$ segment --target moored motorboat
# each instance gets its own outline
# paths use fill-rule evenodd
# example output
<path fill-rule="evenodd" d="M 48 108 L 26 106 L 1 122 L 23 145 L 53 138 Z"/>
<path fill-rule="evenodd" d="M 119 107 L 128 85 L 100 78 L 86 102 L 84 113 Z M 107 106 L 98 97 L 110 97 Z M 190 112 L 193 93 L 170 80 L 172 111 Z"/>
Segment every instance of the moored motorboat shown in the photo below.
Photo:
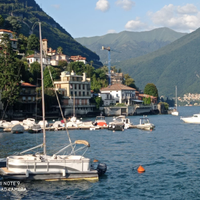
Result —
<path fill-rule="evenodd" d="M 193 116 L 187 117 L 180 117 L 180 119 L 186 123 L 189 123 L 200 124 L 200 114 L 193 114 Z"/>
<path fill-rule="evenodd" d="M 107 127 L 108 126 L 106 120 L 105 121 L 105 116 L 97 116 L 94 122 L 93 121 L 93 125 L 101 127 Z"/>
<path fill-rule="evenodd" d="M 31 133 L 40 133 L 42 130 L 41 126 L 37 124 L 33 124 L 33 125 L 29 127 L 28 132 Z"/>
<path fill-rule="evenodd" d="M 36 125 L 35 119 L 31 118 L 28 118 L 24 120 L 23 119 L 22 123 L 24 127 L 24 129 L 29 131 L 33 125 Z"/>
<path fill-rule="evenodd" d="M 174 116 L 178 116 L 179 114 L 179 112 L 175 109 L 170 113 Z"/>
<path fill-rule="evenodd" d="M 142 117 L 144 118 L 140 118 L 140 122 L 137 126 L 136 124 L 136 128 L 146 130 L 153 130 L 155 127 L 155 125 L 151 123 L 150 122 L 148 118 L 146 117 Z"/>
<path fill-rule="evenodd" d="M 11 133 L 16 134 L 23 133 L 24 132 L 24 128 L 23 125 L 21 125 L 20 123 L 18 124 L 13 125 L 11 129 Z"/>
<path fill-rule="evenodd" d="M 124 123 L 122 122 L 117 121 L 113 121 L 109 123 L 108 126 L 108 130 L 117 131 L 124 131 Z"/>
<path fill-rule="evenodd" d="M 123 122 L 124 124 L 124 129 L 127 129 L 131 127 L 132 123 L 131 123 L 129 118 L 125 118 L 127 117 L 125 115 L 121 115 L 117 117 L 115 117 L 114 116 L 113 121 Z"/>
<path fill-rule="evenodd" d="M 0 174 L 4 180 L 10 179 L 15 180 L 77 180 L 81 179 L 88 180 L 98 180 L 99 176 L 104 174 L 106 172 L 107 168 L 106 164 L 100 163 L 95 169 L 91 160 L 83 156 L 84 154 L 90 146 L 89 142 L 82 140 L 78 140 L 66 146 L 52 156 L 36 153 L 37 154 L 16 155 L 7 157 L 7 162 L 5 167 L 0 168 Z M 65 151 L 70 148 L 72 153 L 65 155 L 60 155 L 60 153 Z M 43 146 L 43 143 L 34 148 L 32 148 L 20 153 L 23 154 L 36 148 Z M 80 155 L 75 154 L 79 151 L 84 151 L 84 153 Z M 83 147 L 78 147 L 79 145 L 83 145 Z"/>

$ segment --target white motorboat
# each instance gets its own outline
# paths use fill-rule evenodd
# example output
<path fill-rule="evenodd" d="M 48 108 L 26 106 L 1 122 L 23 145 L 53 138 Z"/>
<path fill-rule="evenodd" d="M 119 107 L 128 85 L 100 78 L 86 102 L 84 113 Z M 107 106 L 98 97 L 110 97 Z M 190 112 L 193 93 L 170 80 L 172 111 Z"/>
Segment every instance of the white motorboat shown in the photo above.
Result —
<path fill-rule="evenodd" d="M 200 124 L 200 114 L 194 114 L 193 116 L 187 117 L 181 117 L 180 119 L 184 121 L 185 123 L 189 123 Z"/>
<path fill-rule="evenodd" d="M 42 93 L 42 103 L 43 125 L 43 143 L 35 147 L 29 149 L 22 152 L 17 155 L 11 155 L 6 158 L 6 167 L 0 167 L 0 174 L 4 180 L 33 180 L 76 180 L 85 179 L 94 180 L 98 180 L 98 177 L 106 172 L 107 168 L 106 164 L 101 163 L 95 168 L 90 159 L 83 156 L 86 152 L 90 145 L 87 141 L 83 140 L 77 140 L 72 144 L 69 133 L 67 129 L 66 129 L 70 143 L 64 147 L 56 153 L 52 155 L 47 155 L 46 148 L 45 116 L 44 94 L 43 71 L 43 65 L 41 61 L 41 71 Z M 41 22 L 39 22 L 40 42 L 40 60 L 42 60 L 42 50 L 41 27 Z M 36 149 L 43 146 L 43 153 L 28 154 L 26 153 Z M 69 148 L 70 152 L 66 150 Z M 62 112 L 62 116 L 64 120 L 64 118 Z M 81 154 L 80 151 L 84 151 Z M 66 154 L 64 153 L 69 152 Z"/>
<path fill-rule="evenodd" d="M 33 125 L 36 125 L 35 119 L 31 118 L 28 118 L 24 120 L 23 119 L 22 123 L 24 127 L 25 130 L 30 130 Z"/>
<path fill-rule="evenodd" d="M 151 123 L 150 122 L 148 118 L 146 117 L 142 117 L 144 118 L 140 118 L 140 122 L 137 126 L 136 124 L 136 128 L 146 130 L 153 130 L 155 127 L 155 125 Z"/>
<path fill-rule="evenodd" d="M 170 113 L 174 116 L 178 116 L 179 114 L 179 112 L 175 109 Z"/>
<path fill-rule="evenodd" d="M 113 120 L 121 122 L 125 123 L 124 124 L 124 129 L 127 129 L 131 127 L 132 123 L 131 123 L 129 118 L 126 118 L 126 116 L 122 115 L 119 116 L 114 118 Z"/>
<path fill-rule="evenodd" d="M 124 123 L 122 121 L 118 121 L 114 120 L 115 121 L 109 122 L 108 126 L 108 130 L 117 131 L 124 131 Z"/>
<path fill-rule="evenodd" d="M 39 124 L 42 129 L 48 126 L 48 122 L 49 121 L 45 120 L 44 124 L 42 120 L 38 122 L 38 126 Z"/>
<path fill-rule="evenodd" d="M 29 127 L 28 132 L 31 133 L 40 133 L 42 130 L 41 126 L 37 124 L 33 124 L 33 125 Z"/>
<path fill-rule="evenodd" d="M 105 116 L 97 116 L 94 122 L 93 123 L 94 126 L 105 127 L 107 127 L 108 126 L 106 120 L 105 121 Z"/>

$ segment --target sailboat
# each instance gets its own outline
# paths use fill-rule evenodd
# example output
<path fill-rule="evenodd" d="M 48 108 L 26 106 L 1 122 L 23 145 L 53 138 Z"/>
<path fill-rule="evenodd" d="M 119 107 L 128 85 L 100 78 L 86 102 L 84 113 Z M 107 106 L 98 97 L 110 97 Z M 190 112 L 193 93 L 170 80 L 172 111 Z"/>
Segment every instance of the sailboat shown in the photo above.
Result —
<path fill-rule="evenodd" d="M 44 93 L 43 72 L 42 55 L 41 22 L 39 22 L 40 44 L 40 54 L 42 89 L 42 102 L 43 124 L 43 143 L 35 147 L 29 149 L 22 152 L 17 155 L 11 155 L 6 158 L 6 167 L 0 167 L 0 174 L 4 180 L 21 180 L 25 181 L 36 180 L 78 180 L 82 179 L 87 180 L 98 180 L 99 176 L 105 173 L 107 168 L 106 164 L 102 163 L 98 163 L 97 167 L 93 167 L 96 165 L 89 158 L 83 157 L 90 145 L 87 141 L 83 140 L 77 140 L 72 143 L 67 129 L 68 136 L 70 144 L 67 145 L 53 155 L 47 155 L 46 150 L 46 143 L 45 120 Z M 32 151 L 43 146 L 43 153 L 28 154 L 28 152 Z M 67 152 L 68 148 L 71 152 L 67 155 L 62 152 Z M 76 154 L 81 151 L 82 155 Z"/>
<path fill-rule="evenodd" d="M 178 116 L 179 114 L 179 112 L 177 110 L 177 86 L 175 86 L 175 94 L 176 104 L 176 108 L 174 109 L 173 110 L 171 114 L 175 116 Z"/>

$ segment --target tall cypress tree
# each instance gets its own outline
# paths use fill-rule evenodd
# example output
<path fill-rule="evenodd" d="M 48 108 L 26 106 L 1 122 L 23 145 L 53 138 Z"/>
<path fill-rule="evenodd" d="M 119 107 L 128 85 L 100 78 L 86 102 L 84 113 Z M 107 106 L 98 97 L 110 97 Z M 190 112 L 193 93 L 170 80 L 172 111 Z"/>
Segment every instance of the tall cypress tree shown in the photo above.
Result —
<path fill-rule="evenodd" d="M 9 106 L 14 104 L 17 100 L 19 95 L 20 79 L 21 62 L 17 59 L 14 51 L 13 51 L 9 37 L 10 36 L 6 34 L 2 36 L 0 46 L 0 89 L 2 93 L 2 97 L 1 101 L 2 101 L 4 105 L 8 105 Z"/>

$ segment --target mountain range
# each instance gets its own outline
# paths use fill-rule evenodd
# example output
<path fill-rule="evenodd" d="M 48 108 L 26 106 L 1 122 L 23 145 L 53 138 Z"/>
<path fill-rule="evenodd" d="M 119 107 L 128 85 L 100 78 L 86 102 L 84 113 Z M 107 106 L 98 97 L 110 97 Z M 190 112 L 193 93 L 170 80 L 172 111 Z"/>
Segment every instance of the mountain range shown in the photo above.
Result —
<path fill-rule="evenodd" d="M 48 46 L 53 49 L 57 49 L 60 45 L 63 49 L 63 53 L 69 56 L 76 55 L 80 55 L 87 58 L 87 62 L 93 61 L 93 67 L 97 68 L 103 65 L 102 64 L 99 59 L 100 59 L 98 55 L 87 48 L 83 46 L 79 43 L 63 28 L 52 18 L 44 12 L 34 0 L 0 0 L 0 13 L 5 20 L 9 17 L 15 20 L 11 21 L 16 24 L 17 20 L 21 27 L 20 32 L 18 32 L 28 37 L 32 31 L 39 37 L 39 31 L 36 22 L 41 21 L 42 23 L 42 37 L 48 40 Z M 0 27 L 1 29 L 5 27 Z"/>
<path fill-rule="evenodd" d="M 75 38 L 76 41 L 90 49 L 94 52 L 96 52 L 100 57 L 101 62 L 107 63 L 108 59 L 108 56 L 106 52 L 101 50 L 103 46 L 111 48 L 111 64 L 117 62 L 123 61 L 132 58 L 138 57 L 149 53 L 157 50 L 173 42 L 186 34 L 187 33 L 182 33 L 176 32 L 168 28 L 159 28 L 149 31 L 139 32 L 135 32 L 125 31 L 118 33 L 112 33 L 101 36 L 89 37 Z"/>
<path fill-rule="evenodd" d="M 180 38 L 168 45 L 158 50 L 143 56 L 115 63 L 117 68 L 121 68 L 123 72 L 127 73 L 134 78 L 136 84 L 142 91 L 147 83 L 153 83 L 158 87 L 159 96 L 171 97 L 175 97 L 175 85 L 178 89 L 178 96 L 182 96 L 187 93 L 200 93 L 200 28 L 195 31 Z"/>

